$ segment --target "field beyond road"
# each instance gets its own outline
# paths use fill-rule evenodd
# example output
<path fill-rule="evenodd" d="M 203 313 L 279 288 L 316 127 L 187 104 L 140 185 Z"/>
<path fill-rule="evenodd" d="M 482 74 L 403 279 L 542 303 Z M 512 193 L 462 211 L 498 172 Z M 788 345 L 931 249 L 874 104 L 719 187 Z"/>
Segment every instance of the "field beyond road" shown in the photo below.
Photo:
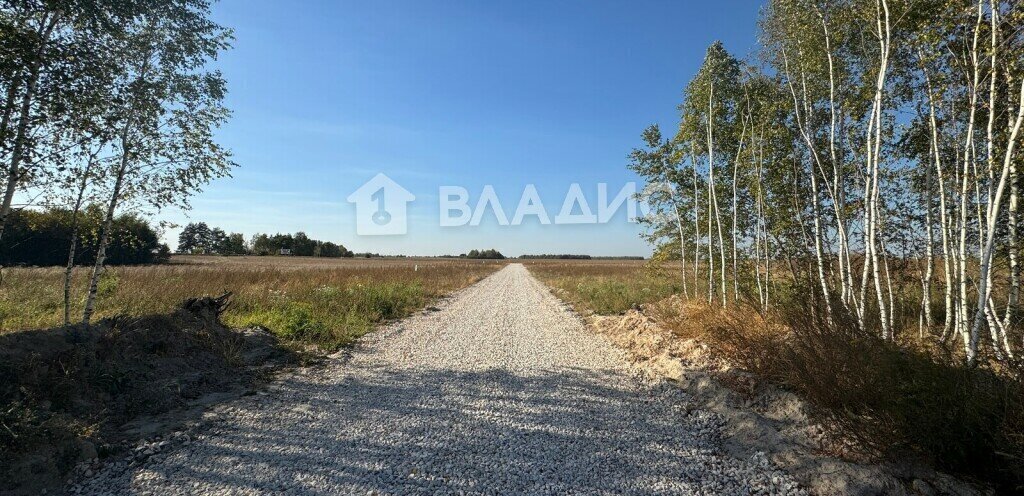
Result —
<path fill-rule="evenodd" d="M 312 344 L 331 349 L 345 344 L 368 331 L 378 322 L 404 316 L 435 298 L 478 281 L 499 267 L 500 263 L 491 261 L 425 258 L 359 258 L 176 256 L 166 265 L 108 267 L 100 280 L 97 310 L 98 318 L 118 315 L 137 316 L 169 312 L 188 298 L 232 292 L 232 304 L 222 318 L 231 327 L 264 326 L 283 339 Z M 63 268 L 57 267 L 5 268 L 0 293 L 0 332 L 52 327 L 62 324 L 63 316 Z M 80 319 L 89 270 L 79 267 L 74 274 L 71 315 L 73 323 Z"/>
<path fill-rule="evenodd" d="M 559 297 L 567 301 L 582 313 L 594 313 L 603 315 L 618 314 L 637 306 L 658 301 L 680 292 L 680 280 L 677 276 L 679 265 L 670 261 L 658 265 L 652 264 L 645 260 L 598 260 L 532 260 L 525 262 L 531 273 L 553 289 Z"/>

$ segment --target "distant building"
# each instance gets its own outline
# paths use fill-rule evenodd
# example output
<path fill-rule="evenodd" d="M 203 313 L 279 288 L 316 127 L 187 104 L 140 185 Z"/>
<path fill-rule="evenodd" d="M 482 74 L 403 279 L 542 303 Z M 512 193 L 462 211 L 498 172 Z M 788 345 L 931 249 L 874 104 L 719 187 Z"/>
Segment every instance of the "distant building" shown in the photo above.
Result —
<path fill-rule="evenodd" d="M 279 254 L 282 255 L 291 255 L 291 249 L 287 248 L 281 248 Z"/>

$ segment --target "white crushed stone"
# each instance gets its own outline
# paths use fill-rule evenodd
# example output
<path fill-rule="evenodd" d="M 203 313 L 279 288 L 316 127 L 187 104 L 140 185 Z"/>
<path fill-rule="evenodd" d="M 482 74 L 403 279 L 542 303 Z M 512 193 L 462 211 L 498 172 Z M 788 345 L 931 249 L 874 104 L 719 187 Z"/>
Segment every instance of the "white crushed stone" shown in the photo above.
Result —
<path fill-rule="evenodd" d="M 289 375 L 265 394 L 244 397 L 228 405 L 187 442 L 173 444 L 146 457 L 112 463 L 67 490 L 83 494 L 479 494 L 805 494 L 792 479 L 760 455 L 744 461 L 722 454 L 718 441 L 721 419 L 713 413 L 693 408 L 686 393 L 673 385 L 640 381 L 631 370 L 622 352 L 591 331 L 520 264 L 512 264 L 439 305 L 440 311 L 426 311 L 368 336 L 350 353 L 314 373 Z"/>

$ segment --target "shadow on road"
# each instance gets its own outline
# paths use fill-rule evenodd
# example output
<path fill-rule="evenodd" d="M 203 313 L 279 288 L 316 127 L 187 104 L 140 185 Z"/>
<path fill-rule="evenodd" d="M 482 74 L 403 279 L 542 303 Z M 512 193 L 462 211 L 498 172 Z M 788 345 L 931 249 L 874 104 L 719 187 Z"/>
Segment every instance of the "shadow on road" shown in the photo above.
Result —
<path fill-rule="evenodd" d="M 502 368 L 477 372 L 405 369 L 397 371 L 381 367 L 364 369 L 356 379 L 346 375 L 312 388 L 303 378 L 285 381 L 280 399 L 256 398 L 237 406 L 231 428 L 221 431 L 215 423 L 206 437 L 135 474 L 191 490 L 276 491 L 291 489 L 304 493 L 453 491 L 649 493 L 686 491 L 744 493 L 752 487 L 772 486 L 773 471 L 714 454 L 718 421 L 712 414 L 686 408 L 686 394 L 673 387 L 659 387 L 642 393 L 618 371 L 566 369 L 519 374 Z M 108 491 L 130 491 L 129 478 L 122 478 L 121 487 L 103 487 Z"/>

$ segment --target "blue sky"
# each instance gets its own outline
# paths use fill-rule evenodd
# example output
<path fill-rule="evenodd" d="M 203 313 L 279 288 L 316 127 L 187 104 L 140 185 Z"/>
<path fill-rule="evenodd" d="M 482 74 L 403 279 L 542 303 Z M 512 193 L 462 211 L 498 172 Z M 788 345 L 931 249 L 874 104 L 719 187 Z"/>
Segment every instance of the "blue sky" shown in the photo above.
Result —
<path fill-rule="evenodd" d="M 317 1 L 299 2 L 224 0 L 214 5 L 215 20 L 235 30 L 235 47 L 214 64 L 228 79 L 233 118 L 218 134 L 240 165 L 231 178 L 216 181 L 194 198 L 192 212 L 162 212 L 159 217 L 176 222 L 203 221 L 231 232 L 305 232 L 312 237 L 339 242 L 356 251 L 430 255 L 465 252 L 474 248 L 495 248 L 510 256 L 525 253 L 586 253 L 596 255 L 647 255 L 651 250 L 638 236 L 641 228 L 627 221 L 624 210 L 609 223 L 589 225 L 543 225 L 530 216 L 520 226 L 499 226 L 489 212 L 481 226 L 439 227 L 438 187 L 466 187 L 473 207 L 484 185 L 493 185 L 510 220 L 525 186 L 533 183 L 553 220 L 571 183 L 579 183 L 591 208 L 596 210 L 597 183 L 607 183 L 612 193 L 637 178 L 626 170 L 626 156 L 651 122 L 672 129 L 684 85 L 698 69 L 707 45 L 719 38 L 731 52 L 743 57 L 754 47 L 759 1 L 684 2 L 680 1 L 615 2 L 581 1 Z M 355 231 L 355 206 L 345 198 L 381 171 L 417 196 L 409 206 L 409 234 L 399 236 L 358 236 Z M 173 248 L 178 231 L 170 230 L 164 235 Z"/>

